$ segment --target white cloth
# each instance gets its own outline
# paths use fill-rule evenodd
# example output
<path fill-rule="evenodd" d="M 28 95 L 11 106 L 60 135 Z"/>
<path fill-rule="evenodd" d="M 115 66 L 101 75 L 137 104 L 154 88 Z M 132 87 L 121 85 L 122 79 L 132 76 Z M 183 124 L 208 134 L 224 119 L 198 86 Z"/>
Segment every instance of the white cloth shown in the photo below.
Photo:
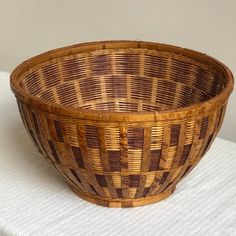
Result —
<path fill-rule="evenodd" d="M 76 196 L 57 172 L 36 150 L 32 144 L 22 124 L 17 108 L 14 96 L 11 92 L 9 86 L 9 74 L 0 72 L 0 235 L 20 235 L 29 236 L 63 235 L 70 236 L 77 235 L 90 236 L 94 235 L 145 236 L 159 235 L 184 236 L 196 235 L 201 236 L 227 236 L 236 235 L 236 144 L 228 141 L 217 138 L 210 150 L 194 170 L 179 184 L 173 195 L 161 202 L 141 207 L 121 209 L 109 208 L 94 205 L 83 200 Z"/>

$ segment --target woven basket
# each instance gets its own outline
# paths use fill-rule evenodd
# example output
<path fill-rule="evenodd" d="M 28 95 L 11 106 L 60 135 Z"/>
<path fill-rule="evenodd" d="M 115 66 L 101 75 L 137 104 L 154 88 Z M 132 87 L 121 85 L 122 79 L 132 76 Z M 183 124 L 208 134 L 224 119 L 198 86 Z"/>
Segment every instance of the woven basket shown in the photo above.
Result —
<path fill-rule="evenodd" d="M 89 201 L 100 205 L 112 207 L 129 207 L 143 205 L 164 199 L 173 192 L 177 183 L 188 173 L 192 170 L 210 147 L 220 128 L 224 117 L 227 101 L 233 87 L 233 76 L 227 67 L 213 58 L 198 52 L 173 46 L 155 43 L 130 41 L 107 41 L 103 42 L 87 43 L 54 50 L 40 55 L 26 61 L 17 67 L 11 75 L 11 87 L 16 96 L 21 116 L 27 130 L 37 148 L 45 157 L 65 178 L 75 193 L 82 198 Z"/>

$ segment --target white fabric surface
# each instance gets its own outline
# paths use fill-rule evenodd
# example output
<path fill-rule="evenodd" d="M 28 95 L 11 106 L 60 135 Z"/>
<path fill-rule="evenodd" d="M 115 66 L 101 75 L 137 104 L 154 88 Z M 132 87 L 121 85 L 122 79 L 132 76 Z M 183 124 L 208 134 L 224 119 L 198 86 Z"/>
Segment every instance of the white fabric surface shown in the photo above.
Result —
<path fill-rule="evenodd" d="M 11 92 L 9 86 L 9 74 L 0 72 L 0 235 L 22 235 L 26 236 L 63 235 L 69 236 L 80 235 L 138 236 L 147 235 L 189 236 L 193 235 L 202 236 L 208 235 L 213 236 L 227 236 L 236 235 L 236 144 L 217 138 L 210 150 L 199 164 L 178 186 L 174 194 L 162 202 L 142 207 L 121 209 L 107 208 L 91 204 L 79 198 L 75 195 L 53 167 L 37 153 L 28 136 L 22 124 L 17 108 L 14 96 Z"/>

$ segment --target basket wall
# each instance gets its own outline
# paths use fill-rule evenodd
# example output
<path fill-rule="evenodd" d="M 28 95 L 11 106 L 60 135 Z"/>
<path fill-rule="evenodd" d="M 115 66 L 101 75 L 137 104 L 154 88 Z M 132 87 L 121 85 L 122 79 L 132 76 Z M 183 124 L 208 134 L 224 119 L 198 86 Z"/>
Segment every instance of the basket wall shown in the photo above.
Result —
<path fill-rule="evenodd" d="M 209 148 L 217 133 L 221 125 L 224 116 L 225 106 L 210 114 L 181 121 L 177 120 L 153 123 L 142 123 L 138 122 L 124 123 L 117 124 L 76 120 L 64 117 L 59 118 L 52 115 L 30 109 L 23 104 L 19 102 L 19 107 L 24 123 L 36 146 L 48 159 L 64 176 L 69 183 L 77 188 L 82 192 L 92 196 L 98 196 L 97 201 L 101 204 L 115 206 L 111 203 L 104 202 L 99 198 L 105 198 L 117 200 L 124 199 L 133 199 L 144 198 L 148 196 L 154 196 L 174 187 L 180 180 L 185 175 L 194 167 Z M 132 206 L 132 202 L 122 203 L 122 206 Z"/>

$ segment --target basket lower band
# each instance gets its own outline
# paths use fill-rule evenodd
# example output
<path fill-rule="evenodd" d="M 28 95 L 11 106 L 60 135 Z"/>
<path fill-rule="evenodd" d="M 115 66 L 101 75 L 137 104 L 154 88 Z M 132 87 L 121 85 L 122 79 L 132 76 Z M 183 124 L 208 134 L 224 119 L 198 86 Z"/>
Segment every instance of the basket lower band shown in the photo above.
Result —
<path fill-rule="evenodd" d="M 83 193 L 79 190 L 73 186 L 71 186 L 72 191 L 78 196 L 83 199 L 92 203 L 103 206 L 110 207 L 124 208 L 127 207 L 133 207 L 145 205 L 157 202 L 162 200 L 166 198 L 172 194 L 174 192 L 175 188 L 175 187 L 172 188 L 157 195 L 144 198 L 136 199 L 125 199 L 121 200 L 104 198 L 94 196 L 90 196 L 86 194 Z"/>

